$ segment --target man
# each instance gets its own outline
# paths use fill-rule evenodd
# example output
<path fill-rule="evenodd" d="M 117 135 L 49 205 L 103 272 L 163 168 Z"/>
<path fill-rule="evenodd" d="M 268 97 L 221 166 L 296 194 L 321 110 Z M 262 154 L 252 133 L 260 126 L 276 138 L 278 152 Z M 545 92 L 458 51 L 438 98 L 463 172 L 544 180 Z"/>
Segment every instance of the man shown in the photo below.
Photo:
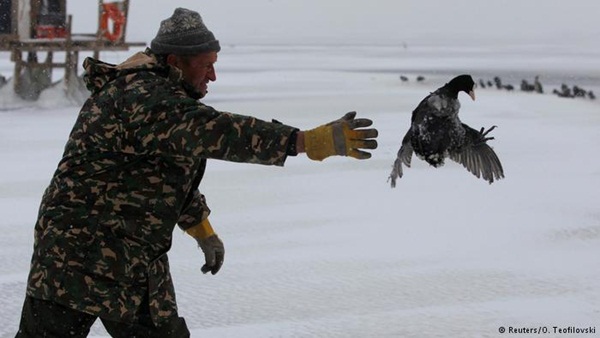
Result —
<path fill-rule="evenodd" d="M 149 49 L 134 55 L 120 65 L 113 65 L 89 58 L 84 63 L 86 84 L 92 94 L 81 110 L 55 174 L 43 197 L 35 230 L 35 243 L 25 302 L 18 337 L 85 337 L 94 321 L 99 317 L 112 337 L 190 337 L 185 321 L 178 316 L 167 256 L 175 224 L 196 239 L 205 256 L 204 272 L 217 273 L 223 263 L 225 248 L 208 221 L 210 211 L 203 196 L 198 189 L 208 158 L 231 161 L 283 166 L 287 157 L 305 152 L 309 158 L 320 161 L 329 156 L 338 155 L 367 159 L 371 155 L 362 149 L 375 149 L 377 133 L 369 119 L 355 119 L 355 113 L 349 113 L 340 119 L 306 132 L 279 123 L 218 111 L 199 102 L 206 95 L 208 83 L 216 80 L 215 65 L 220 46 L 197 12 L 178 7 L 171 17 L 161 22 L 160 28 Z"/>

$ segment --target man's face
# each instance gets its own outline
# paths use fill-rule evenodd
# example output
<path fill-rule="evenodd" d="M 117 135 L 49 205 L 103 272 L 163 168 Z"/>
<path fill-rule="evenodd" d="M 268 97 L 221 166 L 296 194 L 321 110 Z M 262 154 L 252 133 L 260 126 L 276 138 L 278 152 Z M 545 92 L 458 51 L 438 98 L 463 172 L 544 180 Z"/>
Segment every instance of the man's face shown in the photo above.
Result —
<path fill-rule="evenodd" d="M 208 83 L 211 81 L 216 81 L 216 72 L 214 66 L 217 60 L 217 52 L 209 52 L 191 56 L 181 56 L 169 55 L 167 59 L 168 63 L 180 69 L 182 72 L 184 80 L 204 97 L 207 93 L 208 89 Z"/>

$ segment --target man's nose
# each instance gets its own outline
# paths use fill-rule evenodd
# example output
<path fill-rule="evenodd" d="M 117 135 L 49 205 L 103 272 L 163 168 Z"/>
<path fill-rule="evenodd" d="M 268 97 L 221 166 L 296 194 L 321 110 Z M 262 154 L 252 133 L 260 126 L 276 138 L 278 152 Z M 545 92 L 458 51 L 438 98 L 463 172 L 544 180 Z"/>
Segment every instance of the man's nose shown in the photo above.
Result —
<path fill-rule="evenodd" d="M 217 80 L 216 73 L 216 71 L 214 67 L 211 67 L 209 71 L 207 73 L 207 77 L 210 81 L 214 81 L 213 82 Z"/>

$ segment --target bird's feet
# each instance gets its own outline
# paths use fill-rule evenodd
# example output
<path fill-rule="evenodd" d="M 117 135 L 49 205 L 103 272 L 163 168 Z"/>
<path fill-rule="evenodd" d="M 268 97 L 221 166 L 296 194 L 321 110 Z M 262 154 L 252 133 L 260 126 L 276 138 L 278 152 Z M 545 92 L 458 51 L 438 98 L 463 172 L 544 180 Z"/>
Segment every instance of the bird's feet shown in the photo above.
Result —
<path fill-rule="evenodd" d="M 492 137 L 487 137 L 488 134 L 498 126 L 495 125 L 491 127 L 486 131 L 483 126 L 479 132 L 479 138 L 480 136 L 479 142 L 485 143 L 486 142 L 489 140 L 493 140 L 496 138 Z"/>

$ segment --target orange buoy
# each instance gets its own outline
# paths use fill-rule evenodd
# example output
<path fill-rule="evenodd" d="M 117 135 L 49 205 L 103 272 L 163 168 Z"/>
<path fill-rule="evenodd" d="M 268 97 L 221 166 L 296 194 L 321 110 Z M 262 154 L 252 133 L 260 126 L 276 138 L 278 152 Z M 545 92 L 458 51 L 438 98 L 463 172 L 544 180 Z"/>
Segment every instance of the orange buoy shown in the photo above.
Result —
<path fill-rule="evenodd" d="M 103 10 L 100 21 L 100 28 L 104 37 L 113 42 L 117 41 L 121 38 L 123 34 L 123 30 L 126 20 L 124 13 L 119 9 L 118 3 L 103 3 Z M 109 29 L 109 21 L 112 21 L 112 27 L 113 28 Z"/>

